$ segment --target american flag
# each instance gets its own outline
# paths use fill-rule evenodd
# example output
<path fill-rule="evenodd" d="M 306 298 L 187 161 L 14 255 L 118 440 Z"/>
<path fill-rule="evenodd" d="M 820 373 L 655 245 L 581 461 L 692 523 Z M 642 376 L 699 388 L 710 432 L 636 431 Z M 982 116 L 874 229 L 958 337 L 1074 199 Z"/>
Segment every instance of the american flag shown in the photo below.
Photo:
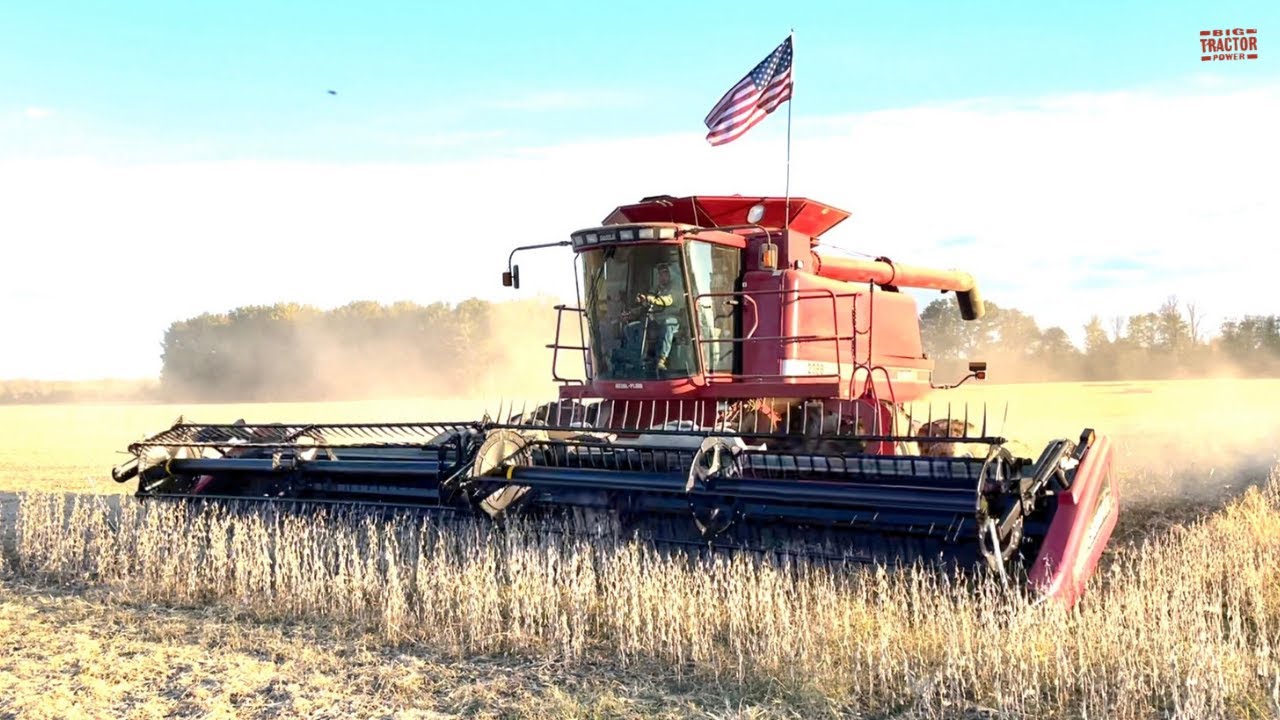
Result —
<path fill-rule="evenodd" d="M 738 138 L 784 102 L 792 97 L 792 38 L 789 37 L 723 96 L 706 117 L 705 122 L 710 131 L 706 138 L 712 145 L 722 145 Z"/>

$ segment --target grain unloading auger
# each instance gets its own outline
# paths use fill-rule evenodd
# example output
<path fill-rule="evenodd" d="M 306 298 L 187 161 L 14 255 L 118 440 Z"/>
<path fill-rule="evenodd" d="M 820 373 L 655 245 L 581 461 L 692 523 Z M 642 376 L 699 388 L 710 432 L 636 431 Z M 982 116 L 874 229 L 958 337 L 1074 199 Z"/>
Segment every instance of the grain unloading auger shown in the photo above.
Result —
<path fill-rule="evenodd" d="M 901 287 L 955 292 L 963 319 L 980 319 L 984 307 L 972 277 L 965 273 L 820 254 L 818 238 L 849 214 L 809 199 L 658 196 L 615 209 L 600 226 L 573 232 L 570 240 L 516 249 L 571 245 L 579 266 L 577 307 L 559 306 L 551 373 L 561 384 L 559 399 L 533 407 L 504 407 L 480 419 L 452 422 L 365 424 L 178 424 L 129 448 L 135 458 L 112 471 L 118 482 L 138 478 L 138 497 L 196 498 L 381 504 L 498 521 L 513 516 L 600 520 L 661 543 L 892 563 L 923 561 L 962 570 L 989 568 L 1043 596 L 1075 603 L 1112 533 L 1118 509 L 1110 440 L 1092 430 L 1050 442 L 1036 457 L 1018 455 L 988 427 L 986 413 L 914 411 L 933 385 L 933 363 L 922 350 L 916 303 Z M 581 359 L 583 378 L 562 378 L 558 366 L 564 358 Z M 503 284 L 519 288 L 519 266 L 509 265 Z M 965 380 L 985 377 L 985 364 L 973 363 Z M 561 341 L 566 329 L 583 340 Z"/>

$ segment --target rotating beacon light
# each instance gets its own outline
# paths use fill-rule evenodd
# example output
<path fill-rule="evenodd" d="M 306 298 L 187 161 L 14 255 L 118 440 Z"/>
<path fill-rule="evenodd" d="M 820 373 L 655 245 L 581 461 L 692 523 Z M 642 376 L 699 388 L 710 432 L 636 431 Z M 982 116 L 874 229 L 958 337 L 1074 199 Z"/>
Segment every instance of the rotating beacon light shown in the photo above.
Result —
<path fill-rule="evenodd" d="M 778 246 L 772 242 L 771 235 L 759 224 L 764 215 L 765 207 L 762 203 L 750 207 L 747 216 L 747 221 L 765 234 L 765 242 L 761 247 L 760 268 L 766 270 L 775 271 L 778 267 Z"/>

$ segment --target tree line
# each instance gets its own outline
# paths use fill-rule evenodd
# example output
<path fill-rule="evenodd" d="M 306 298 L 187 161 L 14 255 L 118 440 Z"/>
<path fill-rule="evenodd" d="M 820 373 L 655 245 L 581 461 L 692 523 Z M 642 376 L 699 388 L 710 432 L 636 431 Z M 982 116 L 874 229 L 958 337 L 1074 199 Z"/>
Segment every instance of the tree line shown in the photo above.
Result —
<path fill-rule="evenodd" d="M 546 298 L 495 303 L 473 298 L 454 305 L 356 302 L 328 311 L 295 304 L 239 307 L 227 313 L 207 314 L 173 323 L 164 335 L 160 391 L 171 399 L 218 400 L 281 400 L 351 398 L 382 394 L 460 394 L 498 390 L 519 394 L 531 385 L 550 385 L 550 343 L 555 333 L 555 314 Z M 927 304 L 919 314 L 925 351 L 935 360 L 939 379 L 962 373 L 970 360 L 988 361 L 993 382 L 1167 379 L 1205 376 L 1217 372 L 1256 376 L 1280 373 L 1280 315 L 1252 315 L 1223 322 L 1215 335 L 1205 331 L 1202 311 L 1170 297 L 1155 311 L 1124 317 L 1093 317 L 1083 328 L 1084 347 L 1077 346 L 1060 326 L 1041 329 L 1029 314 L 988 301 L 983 319 L 962 321 L 953 294 Z M 579 377 L 576 357 L 562 359 L 564 374 Z M 564 344 L 576 344 L 576 317 L 567 314 L 565 331 L 575 330 Z"/>
<path fill-rule="evenodd" d="M 223 313 L 208 313 L 172 323 L 164 333 L 160 382 L 80 383 L 21 381 L 0 382 L 0 403 L 122 399 L 122 394 L 138 399 L 180 401 L 267 401 L 349 399 L 394 395 L 429 396 L 483 395 L 525 398 L 551 392 L 551 353 L 545 346 L 554 339 L 556 315 L 547 297 L 495 303 L 473 298 L 456 304 L 354 302 L 328 311 L 293 303 L 245 306 Z M 962 321 L 954 296 L 948 295 L 925 306 L 919 315 L 925 351 L 935 360 L 939 382 L 963 374 L 968 360 L 987 360 L 992 382 L 1135 380 L 1195 377 L 1224 372 L 1240 376 L 1280 376 L 1280 315 L 1252 315 L 1231 319 L 1209 333 L 1198 307 L 1169 298 L 1155 311 L 1124 317 L 1093 317 L 1083 328 L 1083 346 L 1077 346 L 1060 326 L 1041 329 L 1029 314 L 988 301 L 982 320 Z M 567 353 L 560 357 L 563 374 L 580 377 L 580 358 Z M 566 314 L 564 345 L 577 345 L 576 317 Z"/>
<path fill-rule="evenodd" d="M 388 305 L 367 301 L 355 302 L 328 311 L 292 303 L 240 307 L 225 313 L 208 313 L 171 324 L 162 341 L 161 392 L 169 399 L 208 401 L 280 401 L 359 398 L 388 395 L 447 396 L 490 390 L 502 391 L 525 378 L 548 374 L 550 354 L 545 348 L 554 334 L 554 315 L 545 299 L 497 303 L 471 299 L 456 304 L 436 303 L 424 306 L 404 301 Z"/>
<path fill-rule="evenodd" d="M 155 400 L 159 398 L 157 381 L 153 379 L 145 380 L 112 379 L 94 380 L 46 380 L 16 379 L 12 380 L 0 380 L 0 405 L 15 404 L 113 403 Z"/>
<path fill-rule="evenodd" d="M 1280 374 L 1280 315 L 1252 315 L 1226 320 L 1211 334 L 1204 326 L 1203 312 L 1193 303 L 1181 303 L 1171 296 L 1154 311 L 1105 319 L 1095 314 L 1083 328 L 1083 347 L 1077 346 L 1062 327 L 1040 328 L 1030 315 L 987 301 L 985 317 L 975 321 L 962 321 L 954 295 L 929 303 L 921 312 L 921 332 L 926 351 L 935 359 L 939 375 L 962 372 L 968 360 L 987 360 L 993 381 L 1086 381 L 1190 378 L 1222 373 L 1240 376 L 1264 376 Z"/>

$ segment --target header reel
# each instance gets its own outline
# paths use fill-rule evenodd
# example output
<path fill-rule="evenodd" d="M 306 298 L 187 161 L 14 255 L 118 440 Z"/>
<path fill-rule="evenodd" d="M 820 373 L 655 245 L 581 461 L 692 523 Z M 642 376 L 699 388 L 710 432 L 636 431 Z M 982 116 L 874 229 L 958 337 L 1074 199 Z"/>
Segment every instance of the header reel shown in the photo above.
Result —
<path fill-rule="evenodd" d="M 953 447 L 984 448 L 974 455 L 886 455 L 814 451 L 814 443 L 916 443 L 922 435 L 875 435 L 846 432 L 847 422 L 834 423 L 835 432 L 800 435 L 787 431 L 747 434 L 734 424 L 706 427 L 683 423 L 602 427 L 579 420 L 588 406 L 554 406 L 541 417 L 571 421 L 550 423 L 522 414 L 470 423 L 258 425 L 178 425 L 129 447 L 135 458 L 112 472 L 118 483 L 137 478 L 140 498 L 197 498 L 295 502 L 332 501 L 385 504 L 501 522 L 512 515 L 552 520 L 567 513 L 595 514 L 647 540 L 674 547 L 796 555 L 829 561 L 899 564 L 920 560 L 954 569 L 992 570 L 1006 580 L 1025 576 L 1049 551 L 1060 504 L 1078 485 L 1081 465 L 1098 446 L 1091 430 L 1077 441 L 1055 440 L 1036 459 L 1014 456 L 998 436 L 946 437 Z M 599 422 L 599 405 L 590 418 Z"/>

